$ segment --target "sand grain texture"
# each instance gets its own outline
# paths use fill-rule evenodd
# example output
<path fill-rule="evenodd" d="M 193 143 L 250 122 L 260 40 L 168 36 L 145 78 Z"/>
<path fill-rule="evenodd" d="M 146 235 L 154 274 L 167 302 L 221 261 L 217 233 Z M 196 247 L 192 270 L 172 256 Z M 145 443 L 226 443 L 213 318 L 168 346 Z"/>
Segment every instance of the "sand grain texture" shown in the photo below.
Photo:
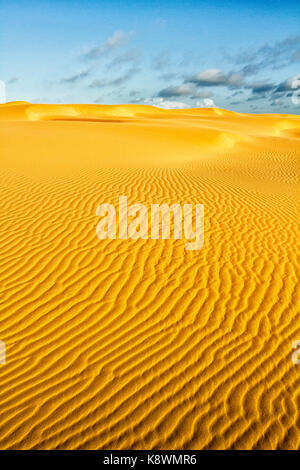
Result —
<path fill-rule="evenodd" d="M 0 219 L 0 337 L 7 345 L 7 363 L 0 366 L 0 449 L 300 449 L 300 367 L 292 364 L 292 342 L 300 338 L 299 297 L 299 182 L 300 118 L 292 115 L 246 115 L 217 109 L 163 110 L 146 106 L 41 105 L 19 102 L 0 106 Z M 117 204 L 119 195 L 127 195 L 129 203 L 203 203 L 205 207 L 205 242 L 202 250 L 189 252 L 184 249 L 185 240 L 98 240 L 95 231 L 97 206 L 104 202 Z"/>

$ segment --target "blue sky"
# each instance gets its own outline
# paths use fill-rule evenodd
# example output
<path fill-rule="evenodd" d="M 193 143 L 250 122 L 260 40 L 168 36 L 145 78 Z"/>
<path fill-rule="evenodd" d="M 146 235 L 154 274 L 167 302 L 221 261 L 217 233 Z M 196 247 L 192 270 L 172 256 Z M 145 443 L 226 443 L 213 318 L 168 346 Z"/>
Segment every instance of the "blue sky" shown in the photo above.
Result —
<path fill-rule="evenodd" d="M 300 96 L 292 101 L 292 96 L 297 96 L 300 85 L 300 1 L 255 0 L 167 1 L 136 1 L 22 0 L 0 0 L 1 31 L 0 36 L 0 78 L 5 82 L 7 101 L 19 100 L 54 103 L 144 103 L 167 107 L 183 107 L 214 106 L 244 112 L 277 112 L 300 114 Z"/>

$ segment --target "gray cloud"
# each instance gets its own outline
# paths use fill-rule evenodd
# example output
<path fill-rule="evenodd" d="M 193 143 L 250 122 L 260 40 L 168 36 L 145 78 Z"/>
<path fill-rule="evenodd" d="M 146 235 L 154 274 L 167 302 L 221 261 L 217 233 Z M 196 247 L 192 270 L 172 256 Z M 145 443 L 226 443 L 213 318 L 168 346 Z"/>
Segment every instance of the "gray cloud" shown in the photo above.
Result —
<path fill-rule="evenodd" d="M 174 72 L 168 72 L 161 74 L 159 77 L 159 79 L 167 81 L 169 81 L 179 77 L 179 74 Z"/>
<path fill-rule="evenodd" d="M 113 79 L 98 79 L 92 82 L 89 86 L 91 88 L 100 88 L 112 86 L 119 86 L 128 81 L 141 70 L 138 68 L 132 68 L 127 71 L 127 72 L 120 76 Z"/>
<path fill-rule="evenodd" d="M 243 84 L 244 78 L 240 73 L 232 72 L 226 74 L 222 71 L 218 69 L 210 69 L 199 72 L 198 74 L 188 78 L 184 81 L 187 83 L 193 83 L 198 86 L 202 86 L 206 87 L 211 86 L 224 86 L 232 88 L 241 87 Z"/>
<path fill-rule="evenodd" d="M 171 62 L 170 57 L 170 53 L 166 51 L 164 51 L 162 52 L 154 57 L 153 56 L 152 63 L 152 67 L 154 70 L 161 71 L 166 69 L 170 67 L 172 63 Z"/>
<path fill-rule="evenodd" d="M 267 95 L 265 94 L 258 94 L 254 95 L 251 95 L 247 100 L 248 102 L 261 100 L 262 99 L 266 99 L 267 97 Z"/>
<path fill-rule="evenodd" d="M 140 50 L 136 48 L 125 52 L 124 53 L 119 55 L 112 60 L 107 66 L 108 69 L 112 69 L 116 67 L 119 67 L 124 64 L 129 64 L 138 63 L 141 56 L 142 55 Z"/>
<path fill-rule="evenodd" d="M 132 33 L 125 33 L 119 30 L 114 32 L 112 36 L 103 43 L 98 46 L 90 48 L 84 52 L 81 56 L 86 59 L 91 60 L 96 59 L 104 55 L 105 55 L 111 51 L 123 46 L 128 43 Z"/>
<path fill-rule="evenodd" d="M 80 81 L 85 78 L 89 76 L 90 72 L 91 71 L 87 70 L 80 73 L 72 75 L 72 76 L 66 78 L 62 78 L 59 82 L 60 83 L 66 83 L 73 84 Z"/>
<path fill-rule="evenodd" d="M 277 99 L 273 99 L 275 100 L 271 101 L 270 106 L 279 106 L 279 105 L 281 106 L 283 104 L 281 100 Z"/>
<path fill-rule="evenodd" d="M 129 96 L 132 97 L 138 96 L 140 93 L 136 90 L 132 90 L 129 92 Z"/>
<path fill-rule="evenodd" d="M 300 62 L 300 47 L 299 49 L 295 51 L 292 55 L 291 60 L 292 63 L 296 62 Z"/>
<path fill-rule="evenodd" d="M 241 74 L 246 77 L 247 76 L 255 75 L 262 67 L 261 68 L 261 64 L 248 64 L 244 66 L 240 71 Z"/>
<path fill-rule="evenodd" d="M 6 84 L 9 85 L 15 84 L 15 83 L 19 81 L 19 78 L 15 77 L 13 77 L 7 81 Z"/>
<path fill-rule="evenodd" d="M 167 98 L 179 96 L 188 96 L 192 95 L 196 93 L 196 88 L 188 83 L 185 83 L 178 86 L 170 86 L 161 90 L 158 94 L 158 97 Z"/>
<path fill-rule="evenodd" d="M 242 90 L 237 90 L 239 91 L 236 91 L 230 96 L 233 97 L 237 96 L 244 93 L 243 92 Z"/>
<path fill-rule="evenodd" d="M 285 81 L 279 84 L 275 91 L 275 93 L 285 92 L 289 91 L 293 91 L 297 90 L 300 86 L 300 74 L 298 74 L 294 76 L 289 78 Z"/>
<path fill-rule="evenodd" d="M 259 94 L 264 93 L 271 91 L 277 87 L 273 84 L 262 82 L 258 82 L 256 83 L 251 84 L 246 88 L 251 88 L 253 93 L 255 94 Z"/>
<path fill-rule="evenodd" d="M 159 91 L 158 96 L 157 94 L 158 97 L 167 98 L 185 96 L 193 98 L 208 98 L 212 96 L 213 96 L 211 92 L 206 91 L 200 92 L 198 92 L 196 87 L 195 86 L 188 83 L 183 83 L 183 84 L 176 86 L 170 86 Z"/>
<path fill-rule="evenodd" d="M 259 48 L 246 51 L 244 51 L 236 56 L 229 59 L 236 64 L 246 64 L 241 70 L 241 74 L 248 75 L 256 74 L 259 70 L 267 68 L 278 69 L 300 60 L 300 35 L 289 37 L 272 45 L 267 44 Z"/>

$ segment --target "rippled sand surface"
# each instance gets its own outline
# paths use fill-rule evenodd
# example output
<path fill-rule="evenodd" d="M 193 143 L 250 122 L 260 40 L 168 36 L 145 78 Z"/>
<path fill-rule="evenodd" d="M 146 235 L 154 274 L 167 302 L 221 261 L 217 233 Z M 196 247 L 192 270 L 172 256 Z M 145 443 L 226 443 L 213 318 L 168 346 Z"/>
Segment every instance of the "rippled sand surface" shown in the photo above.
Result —
<path fill-rule="evenodd" d="M 145 106 L 40 105 L 18 102 L 0 106 L 0 219 L 0 339 L 6 343 L 6 364 L 0 365 L 0 449 L 300 449 L 300 366 L 292 363 L 292 342 L 300 338 L 299 259 L 299 186 L 300 118 L 292 115 L 248 115 L 216 109 L 162 110 Z M 129 203 L 199 203 L 205 205 L 205 243 L 200 251 L 185 251 L 185 240 L 99 240 L 96 236 L 96 208 L 103 202 L 117 204 L 119 195 L 126 195 Z"/>

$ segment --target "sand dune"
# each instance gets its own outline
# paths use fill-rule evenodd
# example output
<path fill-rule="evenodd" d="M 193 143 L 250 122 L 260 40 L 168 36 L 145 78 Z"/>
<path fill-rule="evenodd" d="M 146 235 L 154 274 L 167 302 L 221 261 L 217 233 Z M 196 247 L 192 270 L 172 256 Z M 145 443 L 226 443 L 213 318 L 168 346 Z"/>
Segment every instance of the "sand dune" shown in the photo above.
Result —
<path fill-rule="evenodd" d="M 0 106 L 1 203 L 0 208 L 0 339 L 6 343 L 7 364 L 0 365 L 0 449 L 300 449 L 300 367 L 291 363 L 292 342 L 300 338 L 299 293 L 299 183 L 300 117 L 291 115 L 250 115 L 215 109 L 167 110 L 137 105 L 44 105 L 16 102 Z M 99 240 L 96 236 L 96 207 L 103 202 L 117 204 L 119 195 L 127 195 L 129 203 L 200 203 L 205 205 L 205 244 L 200 251 L 189 252 L 184 249 L 185 240 Z"/>

